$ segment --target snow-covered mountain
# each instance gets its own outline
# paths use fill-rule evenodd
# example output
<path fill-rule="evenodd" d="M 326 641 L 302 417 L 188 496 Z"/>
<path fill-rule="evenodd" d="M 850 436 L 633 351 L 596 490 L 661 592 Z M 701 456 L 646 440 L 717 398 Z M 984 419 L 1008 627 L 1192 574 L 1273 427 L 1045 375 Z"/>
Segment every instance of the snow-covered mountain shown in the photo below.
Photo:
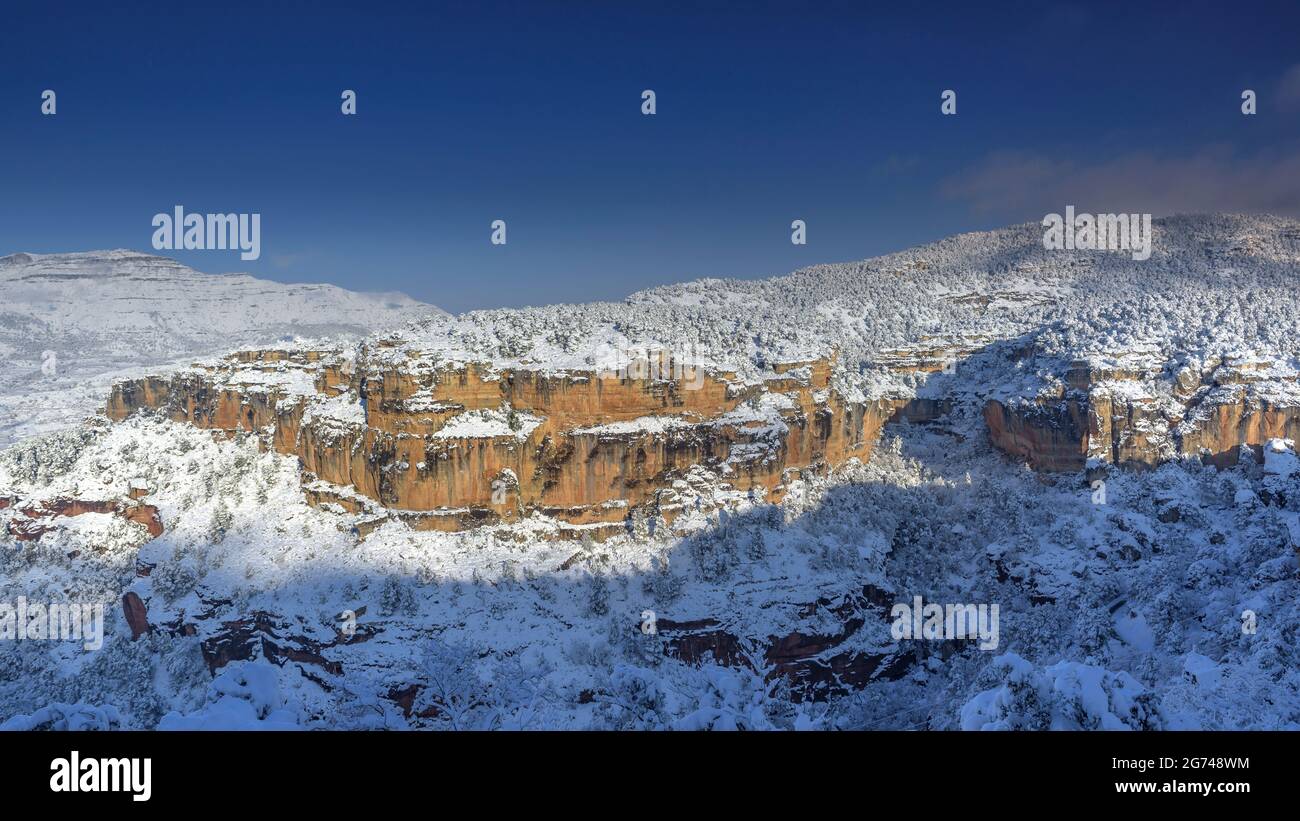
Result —
<path fill-rule="evenodd" d="M 126 250 L 57 254 L 14 254 L 0 258 L 0 355 L 7 365 L 0 373 L 0 444 L 78 420 L 102 402 L 103 389 L 115 378 L 132 369 L 208 355 L 242 345 L 266 344 L 296 337 L 359 336 L 443 312 L 399 293 L 383 294 L 354 293 L 328 284 L 283 284 L 240 274 L 204 274 L 168 258 Z"/>
<path fill-rule="evenodd" d="M 1155 343 L 1170 355 L 1195 349 L 1216 352 L 1257 345 L 1300 349 L 1300 330 L 1292 319 L 1300 308 L 1294 280 L 1300 260 L 1300 220 L 1276 217 L 1221 214 L 1180 216 L 1155 220 L 1152 258 L 1138 262 L 1123 253 L 1100 251 L 1056 251 L 1043 248 L 1043 227 L 1033 223 L 962 235 L 860 262 L 815 265 L 780 277 L 751 280 L 707 279 L 657 287 L 633 294 L 621 303 L 597 303 L 469 312 L 452 321 L 427 321 L 417 342 L 425 349 L 440 348 L 460 357 L 481 356 L 576 363 L 600 345 L 611 327 L 632 343 L 694 349 L 702 358 L 744 369 L 750 363 L 804 359 L 828 347 L 838 348 L 847 371 L 870 370 L 883 353 L 935 338 L 1008 339 L 1025 333 L 1042 338 L 1043 353 L 1068 356 Z"/>
<path fill-rule="evenodd" d="M 641 292 L 624 301 L 433 317 L 350 344 L 297 342 L 123 380 L 104 396 L 107 417 L 0 451 L 0 600 L 105 602 L 104 647 L 20 641 L 0 645 L 0 727 L 701 728 L 1300 728 L 1300 457 L 1299 222 L 1221 214 L 1156 221 L 1153 256 L 1046 251 L 1034 224 L 962 236 L 859 263 L 818 266 L 764 281 L 707 280 Z M 999 607 L 994 647 L 942 634 L 899 637 L 895 607 L 925 603 Z M 684 378 L 601 373 L 627 364 L 626 349 L 684 354 L 708 373 L 689 397 Z"/>

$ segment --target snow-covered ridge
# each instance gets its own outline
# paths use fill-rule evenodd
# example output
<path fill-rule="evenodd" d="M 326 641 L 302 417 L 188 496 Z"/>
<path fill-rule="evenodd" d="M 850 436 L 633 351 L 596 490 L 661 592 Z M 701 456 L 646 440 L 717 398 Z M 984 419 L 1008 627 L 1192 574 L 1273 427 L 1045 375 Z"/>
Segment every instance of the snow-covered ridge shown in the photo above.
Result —
<path fill-rule="evenodd" d="M 869 393 L 899 387 L 879 361 L 928 337 L 1020 341 L 1039 357 L 1067 362 L 1086 355 L 1120 355 L 1140 348 L 1162 358 L 1194 352 L 1205 357 L 1251 347 L 1289 355 L 1300 351 L 1300 297 L 1294 288 L 1300 265 L 1300 221 L 1268 216 L 1208 215 L 1155 219 L 1153 253 L 1146 262 L 1103 251 L 1051 251 L 1043 248 L 1041 226 L 1033 223 L 955 237 L 861 262 L 808 267 L 781 277 L 759 280 L 706 279 L 636 292 L 621 303 L 594 303 L 473 312 L 419 322 L 392 338 L 395 351 L 414 350 L 456 362 L 487 360 L 513 366 L 581 369 L 601 366 L 612 351 L 658 349 L 749 377 L 778 362 L 809 360 L 838 350 L 841 373 Z"/>
<path fill-rule="evenodd" d="M 1233 437 L 1220 470 L 1189 458 L 1108 474 L 1099 490 L 1072 474 L 1031 474 L 996 451 L 977 407 L 991 396 L 1083 395 L 1132 424 L 1108 438 L 1121 461 L 1162 449 L 1173 416 L 1195 424 L 1223 394 L 1244 394 L 1241 419 L 1255 418 L 1255 398 L 1296 408 L 1295 221 L 1208 216 L 1159 221 L 1152 260 L 1042 253 L 1035 225 L 961 237 L 855 265 L 822 266 L 764 282 L 699 282 L 635 295 L 625 303 L 469 313 L 370 337 L 360 348 L 293 343 L 298 359 L 328 368 L 312 398 L 297 363 L 250 356 L 217 375 L 247 399 L 225 402 L 233 420 L 277 395 L 337 440 L 338 479 L 350 478 L 351 436 L 367 413 L 387 417 L 397 442 L 410 442 L 424 414 L 484 439 L 524 430 L 524 408 L 461 410 L 429 388 L 435 371 L 472 361 L 480 399 L 512 385 L 512 365 L 589 372 L 604 343 L 697 348 L 715 367 L 803 383 L 795 353 L 830 346 L 840 351 L 838 385 L 803 384 L 811 404 L 826 404 L 847 381 L 867 390 L 917 390 L 917 424 L 887 424 L 881 447 L 830 475 L 789 475 L 783 499 L 745 492 L 727 472 L 740 445 L 718 469 L 684 464 L 672 483 L 676 519 L 611 498 L 563 530 L 530 516 L 498 529 L 417 529 L 411 504 L 386 516 L 352 485 L 303 476 L 301 454 L 277 452 L 239 431 L 223 437 L 153 412 L 67 431 L 0 452 L 0 597 L 95 598 L 108 602 L 108 636 L 98 654 L 70 657 L 60 645 L 0 644 L 0 727 L 239 727 L 854 728 L 1300 728 L 1300 667 L 1296 654 L 1300 480 L 1294 435 L 1268 436 L 1260 462 Z M 1002 607 L 999 653 L 892 639 L 888 605 L 919 595 L 936 602 L 989 602 Z M 140 493 L 166 530 L 152 540 L 138 522 L 95 512 L 50 518 L 38 540 L 4 544 L 5 534 L 30 534 L 27 511 L 63 500 L 135 500 Z M 589 437 L 674 437 L 694 417 L 638 408 L 634 417 L 573 429 Z M 792 409 L 780 382 L 719 420 L 762 438 Z M 377 473 L 387 488 L 437 466 L 400 451 Z M 629 524 L 602 542 L 591 537 L 603 508 Z M 503 472 L 495 488 L 512 497 L 535 471 Z M 356 393 L 341 374 L 384 373 Z M 1045 445 L 1082 446 L 1043 427 Z M 531 452 L 514 441 L 486 442 L 504 451 Z M 443 521 L 470 514 L 459 508 L 438 512 Z M 822 417 L 839 426 L 847 407 Z M 457 439 L 443 451 L 470 453 Z M 339 359 L 311 360 L 312 348 Z"/>
<path fill-rule="evenodd" d="M 0 257 L 0 354 L 8 365 L 0 374 L 0 445 L 30 434 L 77 422 L 102 403 L 108 385 L 115 378 L 169 364 L 179 364 L 246 345 L 265 345 L 298 337 L 356 338 L 443 311 L 399 293 L 373 294 L 352 292 L 329 284 L 283 284 L 242 274 L 206 274 L 167 258 L 127 249 L 78 253 L 42 254 L 20 253 Z"/>

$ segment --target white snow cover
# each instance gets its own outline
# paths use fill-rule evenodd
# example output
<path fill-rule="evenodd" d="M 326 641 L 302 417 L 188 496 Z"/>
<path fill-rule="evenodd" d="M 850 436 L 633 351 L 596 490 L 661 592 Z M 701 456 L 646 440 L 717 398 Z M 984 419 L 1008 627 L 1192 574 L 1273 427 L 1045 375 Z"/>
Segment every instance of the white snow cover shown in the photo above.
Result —
<path fill-rule="evenodd" d="M 1300 459 L 1297 458 L 1294 441 L 1274 438 L 1269 441 L 1264 449 L 1264 472 L 1281 480 L 1288 479 L 1300 472 Z"/>
<path fill-rule="evenodd" d="M 796 481 L 778 508 L 727 489 L 721 478 L 698 469 L 677 486 L 687 508 L 677 533 L 662 525 L 601 543 L 537 538 L 548 526 L 530 519 L 507 532 L 423 533 L 391 521 L 360 542 L 347 525 L 370 517 L 307 507 L 294 460 L 259 451 L 252 439 L 224 441 L 186 425 L 142 417 L 10 449 L 0 459 L 0 485 L 20 500 L 123 494 L 142 477 L 167 529 L 156 541 L 115 515 L 91 514 L 64 519 L 38 542 L 0 543 L 0 598 L 103 600 L 109 624 L 104 647 L 93 654 L 64 643 L 7 642 L 0 649 L 0 721 L 35 715 L 55 702 L 116 709 L 123 727 L 901 727 L 1296 727 L 1300 721 L 1300 676 L 1289 637 L 1300 623 L 1293 509 L 1259 501 L 1248 511 L 1233 506 L 1237 490 L 1278 488 L 1278 477 L 1249 462 L 1224 472 L 1172 463 L 1150 473 L 1110 476 L 1104 506 L 1077 477 L 1037 477 L 1002 459 L 977 435 L 979 419 L 893 427 L 869 465 L 849 466 L 826 481 Z M 664 656 L 665 640 L 639 631 L 643 611 L 677 621 L 713 618 L 754 641 L 798 631 L 831 635 L 844 627 L 828 610 L 808 621 L 807 603 L 850 594 L 867 584 L 885 590 L 891 601 L 994 602 L 1001 606 L 1001 651 L 1024 660 L 1009 664 L 969 646 L 946 659 L 924 642 L 900 643 L 920 655 L 897 680 L 883 680 L 819 703 L 792 704 L 760 663 L 759 672 L 707 663 L 699 667 Z M 229 623 L 258 612 L 274 614 L 275 634 L 313 640 L 344 672 L 253 657 L 210 672 L 198 647 Z M 406 715 L 388 693 L 438 681 L 482 706 L 427 718 Z M 835 652 L 886 652 L 897 648 L 886 619 L 871 618 Z M 118 604 L 127 589 L 142 595 L 156 631 L 132 642 Z M 378 631 L 362 643 L 334 645 L 339 612 L 365 607 L 358 629 Z M 694 513 L 694 497 L 727 502 L 729 513 Z M 1176 523 L 1156 518 L 1171 498 L 1183 511 Z M 163 628 L 180 620 L 200 626 L 193 638 Z M 1243 635 L 1241 613 L 1257 613 L 1258 633 Z M 1280 488 L 1300 500 L 1296 476 Z M 0 510 L 0 525 L 20 514 Z"/>
<path fill-rule="evenodd" d="M 482 409 L 463 412 L 452 417 L 432 436 L 436 439 L 454 439 L 488 437 L 513 437 L 523 442 L 542 423 L 542 419 L 526 413 L 491 409 Z"/>
<path fill-rule="evenodd" d="M 891 424 L 869 462 L 792 480 L 779 506 L 736 490 L 720 467 L 685 470 L 665 500 L 685 512 L 673 523 L 639 512 L 623 535 L 598 543 L 537 517 L 508 528 L 452 533 L 416 530 L 392 518 L 362 539 L 359 532 L 384 513 L 373 504 L 358 515 L 307 506 L 296 460 L 153 416 L 81 426 L 23 442 L 0 453 L 0 538 L 0 600 L 72 598 L 105 602 L 109 632 L 98 652 L 65 643 L 0 642 L 0 721 L 19 727 L 587 728 L 686 729 L 779 728 L 1024 729 L 1300 728 L 1300 563 L 1300 478 L 1292 442 L 1274 442 L 1221 471 L 1189 459 L 1134 473 L 1110 470 L 1101 501 L 1080 474 L 1033 474 L 991 448 L 980 410 L 986 397 L 1032 395 L 1075 360 L 1172 377 L 1184 369 L 1212 372 L 1225 356 L 1259 364 L 1260 382 L 1218 387 L 1287 398 L 1300 347 L 1295 279 L 1300 227 L 1294 220 L 1216 216 L 1161 219 L 1149 265 L 1102 253 L 1055 256 L 1042 250 L 1036 225 L 963 236 L 859 264 L 820 266 L 762 282 L 708 280 L 638 293 L 622 303 L 475 313 L 415 323 L 369 353 L 431 368 L 458 361 L 591 369 L 594 341 L 697 345 L 702 358 L 748 382 L 773 375 L 772 365 L 838 348 L 837 388 L 864 397 L 899 391 L 953 399 L 952 411 L 932 423 Z M 997 651 L 892 638 L 889 619 L 867 609 L 851 631 L 837 604 L 868 589 L 885 602 L 998 603 L 1001 641 Z M 769 640 L 793 634 L 844 637 L 830 652 L 898 661 L 891 674 L 800 702 L 764 655 Z M 111 513 L 59 518 L 39 541 L 16 541 L 7 532 L 29 503 L 63 498 L 118 499 L 143 478 L 166 529 L 160 538 Z M 1005 339 L 946 373 L 915 379 L 875 365 L 876 357 L 928 335 L 954 340 Z M 256 613 L 277 638 L 320 662 L 250 654 L 212 671 L 202 650 Z M 703 623 L 734 637 L 747 662 L 677 658 L 673 630 L 645 631 L 647 611 L 662 623 Z M 736 411 L 736 424 L 781 425 L 782 399 L 775 395 Z M 153 631 L 133 641 L 119 602 L 128 590 L 145 601 Z M 667 434 L 689 420 L 663 414 L 617 429 Z M 514 430 L 500 412 L 457 421 L 476 432 Z M 352 425 L 359 408 L 329 399 L 313 411 Z M 353 612 L 360 641 L 340 639 L 340 613 Z M 394 694 L 410 694 L 409 713 Z"/>
<path fill-rule="evenodd" d="M 0 354 L 7 366 L 0 371 L 0 446 L 77 422 L 101 408 L 111 383 L 168 364 L 179 366 L 242 346 L 262 346 L 310 338 L 352 339 L 430 315 L 444 315 L 441 310 L 398 293 L 355 293 L 327 284 L 283 284 L 240 274 L 205 274 L 163 257 L 122 249 L 62 254 L 19 253 L 0 257 Z"/>
<path fill-rule="evenodd" d="M 1143 703 L 1145 688 L 1127 672 L 1114 673 L 1092 665 L 1064 661 L 1041 669 L 1012 652 L 997 659 L 993 665 L 1006 671 L 1007 684 L 978 694 L 961 709 L 961 728 L 965 730 L 1016 730 L 1033 729 L 1074 730 L 1089 729 L 1114 730 L 1155 729 L 1150 705 Z"/>

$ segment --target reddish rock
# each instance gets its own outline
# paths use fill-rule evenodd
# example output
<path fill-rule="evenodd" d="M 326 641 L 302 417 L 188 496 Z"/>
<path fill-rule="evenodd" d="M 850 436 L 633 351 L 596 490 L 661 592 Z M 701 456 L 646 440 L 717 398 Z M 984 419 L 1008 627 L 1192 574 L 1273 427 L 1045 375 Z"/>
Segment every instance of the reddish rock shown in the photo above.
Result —
<path fill-rule="evenodd" d="M 431 705 L 417 713 L 413 713 L 415 700 L 422 688 L 416 683 L 403 688 L 394 688 L 387 693 L 387 698 L 395 702 L 402 710 L 404 715 L 409 718 L 414 714 L 421 718 L 435 718 L 441 713 L 435 706 Z"/>
<path fill-rule="evenodd" d="M 740 490 L 763 490 L 772 501 L 782 493 L 788 471 L 821 470 L 855 457 L 867 459 L 894 401 L 855 402 L 838 393 L 831 379 L 833 358 L 774 364 L 762 384 L 743 383 L 731 373 L 694 371 L 689 379 L 672 368 L 622 377 L 595 370 L 555 373 L 522 368 L 495 370 L 478 364 L 395 367 L 382 358 L 343 363 L 333 351 L 305 358 L 300 351 L 244 353 L 200 371 L 117 383 L 108 401 L 106 415 L 117 421 L 142 408 L 153 408 L 173 419 L 220 432 L 259 431 L 270 449 L 299 458 L 304 473 L 322 481 L 306 489 L 309 504 L 339 506 L 353 513 L 395 509 L 409 526 L 423 530 L 461 530 L 512 521 L 536 511 L 598 538 L 623 532 L 630 508 L 645 508 L 669 523 L 684 507 L 673 499 L 673 483 L 694 465 L 729 465 L 731 483 Z M 236 377 L 273 362 L 312 376 L 319 396 L 348 395 L 361 412 L 342 421 L 305 413 L 310 403 L 285 398 L 275 391 L 246 392 Z M 533 425 L 519 433 L 444 435 L 449 421 L 468 411 L 501 412 L 532 417 Z M 784 395 L 769 413 L 783 423 L 778 431 L 733 412 L 764 393 Z M 663 416 L 679 420 L 672 428 L 609 425 Z M 941 410 L 938 406 L 912 408 L 917 418 L 928 418 Z"/>
<path fill-rule="evenodd" d="M 665 653 L 689 664 L 699 664 L 710 659 L 721 665 L 731 667 L 752 667 L 745 648 L 737 636 L 720 628 L 718 620 L 712 618 L 685 622 L 676 622 L 665 619 L 656 620 L 657 633 L 665 640 Z"/>
<path fill-rule="evenodd" d="M 380 630 L 372 625 L 359 626 L 352 636 L 339 635 L 331 642 L 318 642 L 300 635 L 286 634 L 291 624 L 284 623 L 277 615 L 257 610 L 251 617 L 222 622 L 220 628 L 201 643 L 203 655 L 213 673 L 230 662 L 261 657 L 277 665 L 293 662 L 313 665 L 332 675 L 341 675 L 345 672 L 342 663 L 325 658 L 322 651 L 339 645 L 365 642 Z M 185 635 L 193 635 L 196 629 L 192 624 L 174 628 Z M 200 617 L 200 622 L 214 617 L 210 614 Z"/>
<path fill-rule="evenodd" d="M 140 597 L 133 591 L 129 591 L 123 597 L 122 601 L 124 613 L 132 632 L 132 640 L 136 639 L 143 634 L 151 630 L 147 617 L 147 609 Z"/>
<path fill-rule="evenodd" d="M 120 516 L 124 519 L 144 525 L 153 539 L 163 534 L 164 530 L 157 508 L 151 505 L 103 500 L 58 499 L 51 501 L 29 505 L 20 511 L 25 519 L 15 518 L 9 522 L 8 531 L 19 541 L 34 541 L 56 528 L 47 521 L 58 516 L 73 517 L 89 513 L 111 514 Z"/>
<path fill-rule="evenodd" d="M 1063 375 L 1067 388 L 1058 396 L 1007 402 L 989 401 L 983 412 L 992 443 L 1007 454 L 1024 459 L 1038 471 L 1077 471 L 1089 460 L 1135 469 L 1150 468 L 1181 456 L 1196 456 L 1220 468 L 1236 465 L 1243 445 L 1258 450 L 1271 439 L 1300 439 L 1300 405 L 1294 398 L 1295 375 L 1273 372 L 1271 360 L 1241 359 L 1200 370 L 1184 368 L 1169 380 L 1157 362 L 1131 367 L 1099 367 L 1080 363 Z M 1089 481 L 1103 477 L 1090 470 Z M 1173 401 L 1164 398 L 1168 389 Z"/>
<path fill-rule="evenodd" d="M 162 535 L 164 531 L 158 510 L 155 506 L 138 504 L 124 507 L 120 512 L 127 520 L 144 525 L 153 539 Z"/>
<path fill-rule="evenodd" d="M 889 596 L 880 590 L 869 586 L 837 600 L 822 598 L 800 607 L 800 616 L 812 617 L 820 612 L 831 614 L 842 626 L 835 634 L 823 635 L 794 631 L 784 636 L 771 636 L 761 639 L 742 639 L 716 619 L 709 618 L 679 622 L 661 618 L 657 620 L 658 635 L 663 639 L 665 654 L 693 665 L 711 660 L 725 666 L 755 669 L 754 659 L 761 656 L 766 661 L 768 681 L 783 679 L 790 684 L 791 698 L 797 701 L 822 700 L 831 695 L 861 688 L 871 681 L 902 677 L 915 661 L 914 652 L 904 650 L 879 653 L 835 651 L 868 623 L 877 625 L 887 635 Z"/>
<path fill-rule="evenodd" d="M 985 405 L 984 416 L 992 443 L 1006 453 L 1026 460 L 1037 471 L 1079 471 L 1085 466 L 1089 442 L 1086 403 L 1072 399 L 1049 403 L 1026 402 L 1011 406 L 993 399 Z"/>

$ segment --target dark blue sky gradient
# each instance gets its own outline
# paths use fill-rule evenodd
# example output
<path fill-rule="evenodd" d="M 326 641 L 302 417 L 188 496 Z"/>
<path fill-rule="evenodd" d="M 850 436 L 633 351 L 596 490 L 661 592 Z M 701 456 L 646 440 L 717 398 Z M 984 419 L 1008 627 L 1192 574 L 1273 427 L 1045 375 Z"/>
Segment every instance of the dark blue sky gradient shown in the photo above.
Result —
<path fill-rule="evenodd" d="M 0 68 L 0 253 L 150 247 L 152 215 L 180 204 L 195 212 L 261 212 L 263 258 L 243 263 L 233 251 L 170 253 L 202 271 L 243 271 L 282 281 L 326 281 L 359 290 L 400 290 L 452 310 L 621 297 L 638 288 L 704 276 L 768 276 L 813 263 L 859 259 L 953 234 L 1042 216 L 1041 203 L 972 193 L 960 184 L 1002 152 L 1022 152 L 1087 166 L 1137 151 L 1177 160 L 1211 148 L 1224 153 L 1226 172 L 1295 155 L 1300 113 L 1273 104 L 1300 55 L 1300 3 L 1043 4 L 769 3 L 546 3 L 523 3 L 79 4 L 5 3 Z M 1260 93 L 1260 115 L 1241 117 L 1239 94 L 1249 86 Z M 958 116 L 941 117 L 938 96 L 947 87 L 958 91 Z M 640 93 L 648 87 L 658 92 L 658 115 L 641 116 Z M 1169 210 L 1205 210 L 1205 192 L 1169 203 Z M 509 245 L 489 244 L 489 223 L 508 220 Z M 357 117 L 339 114 L 343 88 L 359 92 Z M 40 91 L 58 92 L 58 115 L 40 116 Z M 807 220 L 809 243 L 791 246 L 789 222 Z M 1290 208 L 1275 190 L 1260 207 Z"/>

